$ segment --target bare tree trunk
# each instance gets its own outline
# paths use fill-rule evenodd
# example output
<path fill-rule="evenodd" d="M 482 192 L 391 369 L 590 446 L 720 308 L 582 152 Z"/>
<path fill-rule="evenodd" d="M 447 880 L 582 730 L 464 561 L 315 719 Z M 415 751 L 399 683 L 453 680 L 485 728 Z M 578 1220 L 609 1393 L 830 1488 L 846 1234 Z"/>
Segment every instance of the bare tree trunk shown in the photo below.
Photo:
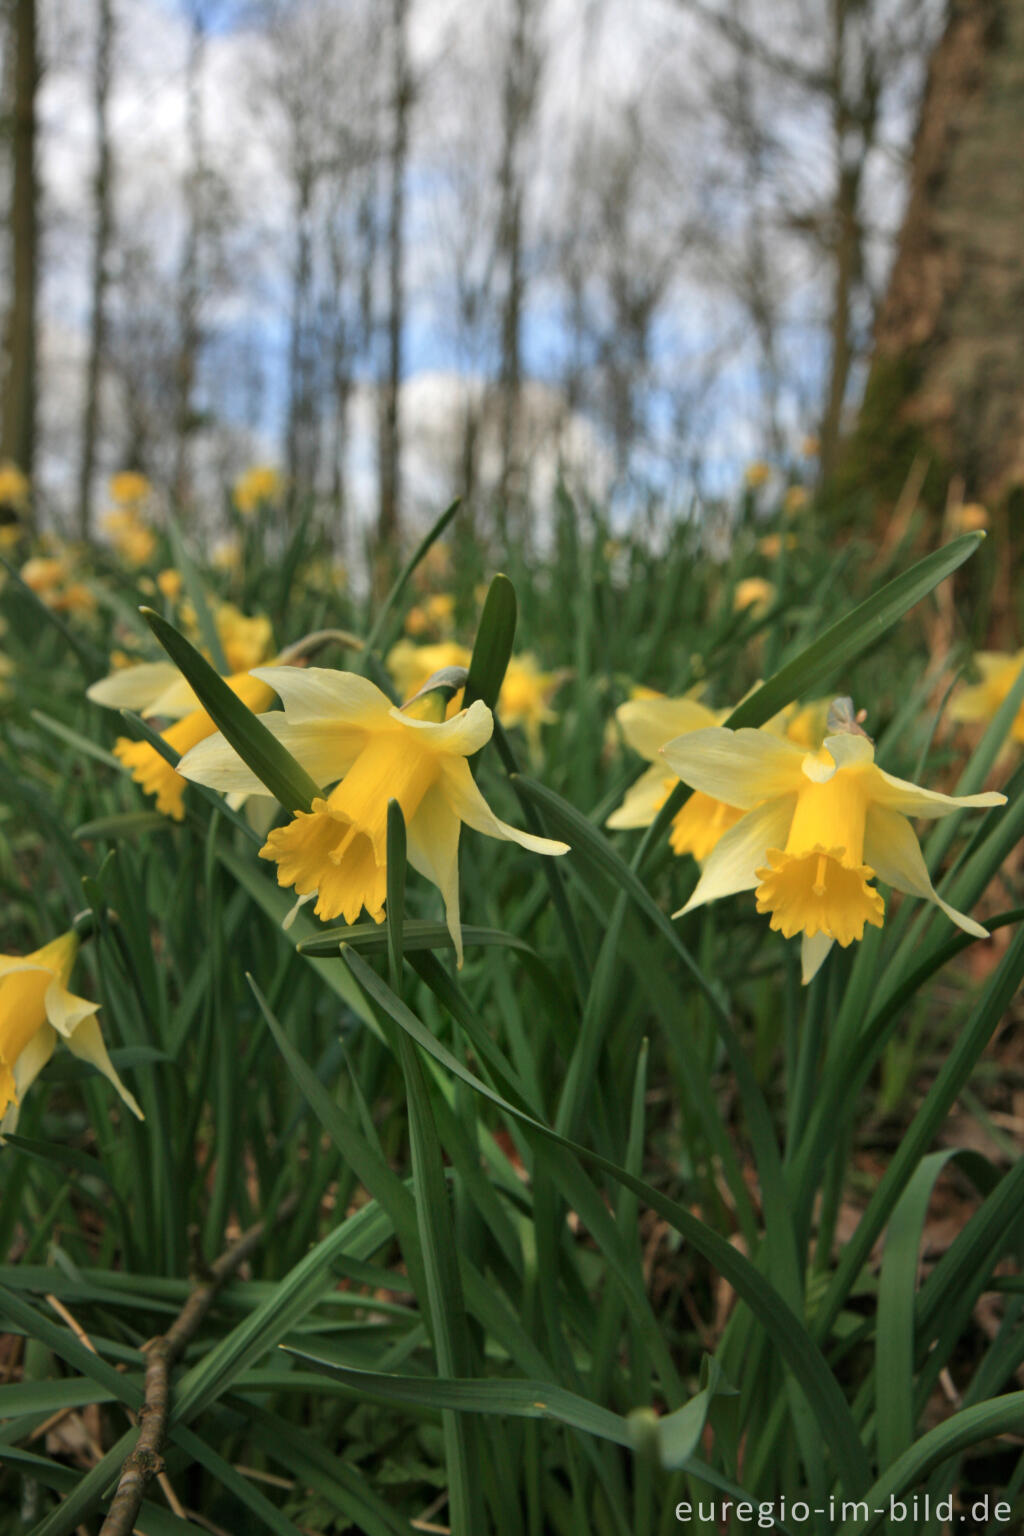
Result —
<path fill-rule="evenodd" d="M 202 78 L 206 40 L 206 29 L 202 6 L 197 0 L 193 7 L 186 76 L 187 106 L 187 135 L 189 162 L 185 192 L 187 224 L 179 281 L 179 321 L 180 343 L 176 373 L 175 452 L 172 480 L 174 499 L 179 509 L 186 507 L 191 491 L 191 439 L 195 423 L 194 397 L 200 347 L 200 270 L 203 216 L 205 157 L 202 100 Z"/>
<path fill-rule="evenodd" d="M 381 404 L 379 444 L 379 507 L 377 536 L 382 556 L 389 557 L 394 551 L 400 531 L 401 431 L 399 401 L 403 367 L 405 199 L 405 180 L 413 86 L 409 67 L 407 31 L 408 0 L 392 0 L 392 140 L 390 158 L 390 194 L 387 241 L 388 286 L 388 309 L 386 325 L 386 359 Z"/>
<path fill-rule="evenodd" d="M 92 485 L 98 440 L 101 429 L 101 370 L 106 334 L 106 297 L 109 280 L 108 257 L 112 228 L 111 189 L 111 150 L 108 115 L 108 106 L 113 27 L 112 0 L 98 0 L 94 88 L 97 158 L 94 186 L 95 221 L 92 254 L 92 312 L 87 362 L 78 495 L 78 534 L 83 540 L 89 537 L 92 518 Z"/>
<path fill-rule="evenodd" d="M 532 0 L 514 0 L 514 16 L 505 69 L 502 152 L 499 173 L 500 201 L 497 254 L 506 275 L 501 317 L 500 406 L 500 474 L 497 490 L 499 528 L 503 528 L 511 502 L 521 502 L 519 452 L 522 369 L 522 317 L 524 300 L 522 147 L 536 97 L 537 65 L 530 35 Z"/>
<path fill-rule="evenodd" d="M 39 75 L 35 0 L 13 0 L 12 8 L 14 61 L 13 166 L 10 218 L 12 289 L 6 336 L 6 371 L 0 431 L 0 457 L 12 459 L 29 478 L 33 473 L 35 449 L 36 367 L 36 314 L 38 253 L 38 191 L 36 169 L 36 92 Z"/>
<path fill-rule="evenodd" d="M 298 151 L 293 171 L 295 183 L 295 245 L 289 347 L 289 395 L 287 421 L 286 462 L 291 496 L 307 493 L 312 489 L 313 468 L 310 447 L 313 405 L 309 374 L 309 314 L 312 280 L 312 251 L 311 216 L 313 197 L 313 169 Z"/>
<path fill-rule="evenodd" d="M 953 0 L 945 33 L 932 56 L 914 150 L 910 196 L 894 268 L 876 329 L 875 350 L 853 449 L 868 474 L 889 465 L 893 478 L 905 477 L 913 457 L 924 452 L 932 462 L 930 502 L 941 506 L 945 482 L 953 472 L 964 476 L 967 498 L 995 501 L 1024 479 L 1024 349 L 1021 326 L 1021 235 L 1024 230 L 1024 183 L 1020 151 L 1020 105 L 1024 97 L 1024 6 L 1017 0 Z"/>

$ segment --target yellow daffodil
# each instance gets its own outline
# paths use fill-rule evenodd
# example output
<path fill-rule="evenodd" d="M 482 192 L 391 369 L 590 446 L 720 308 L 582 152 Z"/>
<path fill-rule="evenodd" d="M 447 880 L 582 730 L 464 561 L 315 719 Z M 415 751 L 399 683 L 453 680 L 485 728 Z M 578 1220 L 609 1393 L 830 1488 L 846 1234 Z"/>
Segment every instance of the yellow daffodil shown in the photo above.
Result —
<path fill-rule="evenodd" d="M 558 716 L 549 708 L 549 701 L 562 680 L 559 674 L 542 671 L 535 656 L 530 651 L 510 657 L 499 695 L 497 712 L 503 724 L 509 726 L 521 726 L 525 732 L 531 753 L 535 758 L 540 753 L 540 729 L 543 724 L 554 722 Z"/>
<path fill-rule="evenodd" d="M 145 475 L 136 471 L 120 471 L 109 480 L 108 490 L 112 500 L 120 507 L 137 508 L 151 496 L 151 484 Z"/>
<path fill-rule="evenodd" d="M 25 957 L 0 956 L 0 1133 L 14 1131 L 21 1099 L 51 1057 L 59 1035 L 74 1054 L 93 1064 L 111 1083 L 129 1109 L 141 1120 L 142 1113 L 134 1097 L 125 1087 L 110 1060 L 95 1016 L 99 1006 L 69 992 L 68 984 L 78 948 L 78 937 L 72 930 Z"/>
<path fill-rule="evenodd" d="M 405 625 L 407 633 L 414 635 L 421 635 L 431 631 L 442 634 L 450 628 L 454 614 L 455 604 L 454 595 L 447 593 L 435 593 L 424 599 L 422 603 L 411 608 L 406 616 Z"/>
<path fill-rule="evenodd" d="M 180 755 L 216 731 L 214 722 L 199 704 L 190 686 L 172 663 L 158 662 L 120 668 L 86 690 L 91 701 L 110 708 L 133 710 L 148 718 L 174 718 L 174 723 L 159 734 Z M 114 744 L 114 753 L 145 793 L 155 797 L 157 810 L 177 821 L 183 821 L 185 780 L 149 742 L 120 737 Z M 263 713 L 273 701 L 273 690 L 247 672 L 240 672 L 224 679 L 232 690 L 253 713 Z"/>
<path fill-rule="evenodd" d="M 614 830 L 648 827 L 679 781 L 661 754 L 661 749 L 676 737 L 713 726 L 728 715 L 729 710 L 715 711 L 693 698 L 657 697 L 630 700 L 618 708 L 616 715 L 628 745 L 652 764 L 628 790 L 621 805 L 608 817 L 606 825 Z M 744 813 L 709 795 L 693 795 L 673 819 L 669 844 L 677 855 L 690 854 L 699 861 L 707 857 L 723 834 Z"/>
<path fill-rule="evenodd" d="M 981 675 L 981 682 L 961 688 L 951 701 L 950 714 L 954 720 L 965 723 L 988 722 L 994 717 L 1016 681 L 1024 664 L 1024 648 L 1016 653 L 982 652 L 975 655 L 974 662 Z M 1010 733 L 1012 740 L 1024 743 L 1024 705 L 1015 716 Z"/>
<path fill-rule="evenodd" d="M 744 477 L 746 486 L 751 490 L 757 490 L 766 484 L 772 473 L 770 465 L 762 461 L 755 461 L 747 466 Z"/>
<path fill-rule="evenodd" d="M 804 437 L 801 444 L 801 453 L 806 458 L 816 458 L 820 451 L 820 441 L 817 435 L 810 434 Z"/>
<path fill-rule="evenodd" d="M 54 556 L 32 556 L 22 566 L 20 572 L 21 580 L 38 595 L 43 596 L 52 592 L 66 581 L 69 574 L 67 563 L 63 558 Z"/>
<path fill-rule="evenodd" d="M 962 929 L 980 938 L 988 935 L 977 922 L 946 904 L 935 892 L 909 817 L 935 819 L 965 808 L 1002 805 L 1006 798 L 996 792 L 952 798 L 892 776 L 874 764 L 874 746 L 862 732 L 828 735 L 821 749 L 811 752 L 766 731 L 714 727 L 683 736 L 664 748 L 665 761 L 680 778 L 698 792 L 718 796 L 746 812 L 717 843 L 683 912 L 734 893 L 754 888 L 758 910 L 770 916 L 771 927 L 791 938 L 801 933 L 803 981 L 814 976 L 835 941 L 844 947 L 862 938 L 865 925 L 883 926 L 884 899 L 871 883 L 876 877 L 896 890 L 933 901 Z"/>
<path fill-rule="evenodd" d="M 91 589 L 81 582 L 71 582 L 61 591 L 51 597 L 50 604 L 56 611 L 83 614 L 90 614 L 96 610 L 96 598 Z"/>
<path fill-rule="evenodd" d="M 227 536 L 217 541 L 211 549 L 210 556 L 211 565 L 216 569 L 225 573 L 231 573 L 236 571 L 240 568 L 242 560 L 242 547 L 240 542 L 235 536 Z"/>
<path fill-rule="evenodd" d="M 137 504 L 129 503 L 106 514 L 102 521 L 103 528 L 108 533 L 117 552 L 128 565 L 136 568 L 145 565 L 151 559 L 156 547 L 156 535 L 140 518 Z"/>
<path fill-rule="evenodd" d="M 754 617 L 761 617 L 767 610 L 776 597 L 776 590 L 773 584 L 764 578 L 753 576 L 742 580 L 737 583 L 734 593 L 733 607 L 735 612 L 750 610 Z"/>
<path fill-rule="evenodd" d="M 453 640 L 424 645 L 416 645 L 404 638 L 392 647 L 386 658 L 386 665 L 403 700 L 408 700 L 421 689 L 436 672 L 447 667 L 469 667 L 471 651 Z"/>
<path fill-rule="evenodd" d="M 229 672 L 234 673 L 246 671 L 268 659 L 273 651 L 273 636 L 270 620 L 264 615 L 246 616 L 233 604 L 223 603 L 217 606 L 214 620 Z"/>
<path fill-rule="evenodd" d="M 983 505 L 976 503 L 970 503 L 955 508 L 950 516 L 950 523 L 951 531 L 957 534 L 988 530 L 990 523 L 990 519 L 987 510 Z"/>
<path fill-rule="evenodd" d="M 714 710 L 690 696 L 672 699 L 638 688 L 630 701 L 620 706 L 616 714 L 628 745 L 653 764 L 628 791 L 622 803 L 605 824 L 614 829 L 647 827 L 680 779 L 670 770 L 662 749 L 677 737 L 717 725 L 729 715 L 730 709 Z M 669 842 L 676 855 L 691 854 L 699 863 L 708 858 L 721 836 L 743 816 L 744 810 L 707 793 L 694 792 L 673 819 Z M 764 729 L 808 747 L 819 747 L 824 737 L 829 700 L 819 700 L 805 706 L 794 705 L 768 722 Z"/>
<path fill-rule="evenodd" d="M 397 799 L 406 823 L 410 864 L 440 889 L 459 964 L 463 959 L 458 898 L 458 846 L 462 822 L 491 837 L 513 841 L 539 854 L 567 852 L 566 845 L 522 832 L 496 818 L 477 787 L 466 760 L 489 740 L 494 725 L 490 710 L 479 700 L 447 722 L 434 723 L 400 710 L 371 682 L 355 674 L 319 669 L 260 669 L 253 675 L 280 694 L 285 713 L 269 715 L 265 723 L 321 787 L 337 786 L 269 835 L 260 856 L 277 864 L 278 883 L 304 897 L 317 893 L 316 915 L 355 923 L 363 909 L 375 923 L 383 920 L 386 891 L 386 829 L 388 800 Z M 179 766 L 186 777 L 225 792 L 267 795 L 266 789 L 223 738 L 216 735 L 190 751 Z"/>
<path fill-rule="evenodd" d="M 787 490 L 783 499 L 783 511 L 787 517 L 795 516 L 809 504 L 809 493 L 806 487 L 799 485 L 792 485 Z"/>
<path fill-rule="evenodd" d="M 159 572 L 156 577 L 156 585 L 162 596 L 170 602 L 175 602 L 180 595 L 183 588 L 183 579 L 181 574 L 177 569 L 170 567 Z"/>
<path fill-rule="evenodd" d="M 252 516 L 262 505 L 276 503 L 282 495 L 283 481 L 280 473 L 275 467 L 267 465 L 256 465 L 244 472 L 235 482 L 232 495 L 236 508 L 244 517 Z"/>
<path fill-rule="evenodd" d="M 773 532 L 762 537 L 758 542 L 758 551 L 767 559 L 777 559 L 783 548 L 782 536 L 778 532 Z M 785 550 L 790 551 L 797 547 L 796 535 L 791 533 L 786 535 L 785 544 Z"/>
<path fill-rule="evenodd" d="M 5 460 L 0 463 L 0 505 L 19 513 L 26 511 L 29 502 L 30 486 L 28 479 L 19 467 L 12 460 Z"/>

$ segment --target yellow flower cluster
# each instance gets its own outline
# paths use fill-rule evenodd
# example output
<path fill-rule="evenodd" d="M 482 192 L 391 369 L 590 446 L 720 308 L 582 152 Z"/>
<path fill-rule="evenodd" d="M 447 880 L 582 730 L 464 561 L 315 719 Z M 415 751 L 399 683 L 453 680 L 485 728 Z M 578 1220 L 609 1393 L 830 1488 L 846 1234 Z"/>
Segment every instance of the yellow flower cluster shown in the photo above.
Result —
<path fill-rule="evenodd" d="M 70 553 L 62 553 L 31 556 L 22 566 L 20 572 L 21 578 L 49 608 L 56 612 L 88 614 L 95 610 L 96 600 L 90 588 L 75 578 L 74 566 Z"/>
<path fill-rule="evenodd" d="M 0 461 L 0 508 L 5 508 L 19 515 L 24 514 L 28 507 L 30 496 L 30 483 L 20 468 L 11 460 Z"/>
<path fill-rule="evenodd" d="M 276 505 L 283 495 L 284 483 L 278 468 L 268 465 L 254 465 L 236 479 L 232 493 L 234 503 L 239 513 L 246 517 L 253 516 L 263 505 Z"/>

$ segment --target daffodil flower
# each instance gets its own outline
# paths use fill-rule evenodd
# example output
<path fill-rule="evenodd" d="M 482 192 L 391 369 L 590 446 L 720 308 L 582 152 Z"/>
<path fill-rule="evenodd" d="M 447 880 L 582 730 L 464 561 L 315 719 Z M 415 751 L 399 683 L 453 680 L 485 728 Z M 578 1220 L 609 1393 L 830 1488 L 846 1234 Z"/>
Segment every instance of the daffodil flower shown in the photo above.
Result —
<path fill-rule="evenodd" d="M 466 759 L 488 742 L 494 726 L 490 710 L 479 700 L 450 720 L 434 723 L 398 709 L 372 682 L 353 674 L 318 668 L 258 670 L 252 675 L 280 694 L 285 713 L 268 715 L 265 724 L 321 787 L 337 786 L 269 835 L 260 856 L 277 864 L 278 883 L 304 897 L 316 893 L 316 915 L 327 921 L 339 917 L 354 924 L 363 909 L 375 923 L 383 920 L 386 895 L 386 827 L 389 800 L 398 800 L 406 824 L 410 864 L 440 889 L 459 964 L 463 960 L 458 895 L 458 849 L 461 824 L 544 855 L 566 853 L 567 845 L 524 833 L 496 818 L 477 787 Z M 228 793 L 267 794 L 267 790 L 219 734 L 195 746 L 178 765 L 184 777 Z"/>
<path fill-rule="evenodd" d="M 652 765 L 628 791 L 621 804 L 605 822 L 612 829 L 647 827 L 678 782 L 661 749 L 680 736 L 717 725 L 729 715 L 730 709 L 713 710 L 695 698 L 633 697 L 615 712 L 628 744 Z M 724 798 L 696 791 L 673 818 L 669 842 L 676 855 L 691 854 L 699 863 L 707 859 L 720 839 L 745 814 L 743 808 L 726 803 Z M 819 746 L 824 736 L 827 701 L 818 700 L 804 706 L 794 705 L 763 727 L 805 746 Z"/>
<path fill-rule="evenodd" d="M 701 793 L 718 795 L 746 812 L 718 841 L 683 912 L 736 892 L 755 889 L 758 911 L 770 915 L 771 927 L 789 938 L 801 933 L 803 981 L 815 975 L 835 941 L 844 947 L 862 938 L 865 925 L 883 926 L 884 899 L 871 883 L 876 877 L 899 891 L 935 902 L 955 924 L 974 936 L 988 937 L 982 925 L 948 905 L 935 891 L 909 818 L 937 819 L 962 809 L 1005 804 L 1005 796 L 994 792 L 958 797 L 937 793 L 890 775 L 875 764 L 873 743 L 863 734 L 830 734 L 820 750 L 808 752 L 793 743 L 763 731 L 714 727 L 681 737 L 664 748 L 665 760 L 680 779 Z"/>
<path fill-rule="evenodd" d="M 614 830 L 648 827 L 679 781 L 662 754 L 662 748 L 679 736 L 712 727 L 729 714 L 728 710 L 717 711 L 692 698 L 634 698 L 619 706 L 616 715 L 628 745 L 652 764 L 628 790 L 620 806 L 607 818 L 606 825 Z M 689 853 L 699 861 L 706 859 L 721 836 L 743 815 L 743 811 L 727 804 L 714 795 L 698 793 L 693 795 L 672 820 L 670 839 L 672 850 L 679 855 Z"/>
<path fill-rule="evenodd" d="M 78 948 L 78 936 L 71 930 L 40 949 L 24 957 L 0 956 L 0 1134 L 14 1131 L 22 1097 L 49 1060 L 60 1036 L 75 1055 L 89 1061 L 108 1079 L 132 1113 L 142 1120 L 142 1111 L 112 1065 L 96 1019 L 98 1005 L 69 992 L 68 983 Z"/>
<path fill-rule="evenodd" d="M 982 678 L 978 684 L 966 686 L 956 694 L 951 702 L 950 713 L 953 719 L 965 723 L 986 722 L 992 719 L 1009 693 L 1024 666 L 1024 649 L 1015 653 L 981 652 L 973 658 Z M 1012 724 L 1010 734 L 1013 741 L 1024 742 L 1024 706 L 1021 706 Z"/>
<path fill-rule="evenodd" d="M 147 717 L 172 718 L 174 723 L 161 732 L 162 738 L 181 755 L 215 731 L 214 722 L 200 705 L 188 682 L 171 662 L 157 662 L 120 669 L 88 688 L 87 698 L 106 707 L 133 710 Z M 157 810 L 177 821 L 183 821 L 185 780 L 150 743 L 121 737 L 114 743 L 114 753 L 147 795 L 155 796 Z M 231 689 L 253 713 L 263 713 L 273 701 L 273 690 L 246 671 L 224 679 Z"/>

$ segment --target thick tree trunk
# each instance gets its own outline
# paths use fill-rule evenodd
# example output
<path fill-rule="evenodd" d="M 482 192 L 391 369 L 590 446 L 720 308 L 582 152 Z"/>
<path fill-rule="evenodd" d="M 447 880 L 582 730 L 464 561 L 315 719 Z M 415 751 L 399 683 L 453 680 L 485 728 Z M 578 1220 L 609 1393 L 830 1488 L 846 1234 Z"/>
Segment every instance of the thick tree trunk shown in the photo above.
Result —
<path fill-rule="evenodd" d="M 92 519 L 92 484 L 96 460 L 96 449 L 101 427 L 101 373 L 106 333 L 106 296 L 109 282 L 108 257 L 112 228 L 111 191 L 111 150 L 108 116 L 110 65 L 113 24 L 111 0 L 98 0 L 94 92 L 94 103 L 97 144 L 97 161 L 94 185 L 94 227 L 91 276 L 92 310 L 86 373 L 78 496 L 78 534 L 83 540 L 89 537 Z"/>
<path fill-rule="evenodd" d="M 37 51 L 36 7 L 33 0 L 12 0 L 14 64 L 14 86 L 10 226 L 12 287 L 6 338 L 6 370 L 0 426 L 0 457 L 13 460 L 28 477 L 32 475 L 35 451 L 36 368 L 36 306 L 38 258 L 38 193 L 36 171 L 36 93 L 39 71 Z"/>
<path fill-rule="evenodd" d="M 952 474 L 963 475 L 968 498 L 995 502 L 1024 478 L 1024 267 L 1021 251 L 1024 211 L 1020 115 L 1024 92 L 1024 4 L 1019 0 L 953 0 L 946 31 L 931 60 L 913 158 L 911 194 L 889 288 L 877 324 L 875 350 L 852 456 L 883 490 L 886 473 L 896 488 L 918 454 L 929 457 L 932 501 L 938 502 Z"/>

